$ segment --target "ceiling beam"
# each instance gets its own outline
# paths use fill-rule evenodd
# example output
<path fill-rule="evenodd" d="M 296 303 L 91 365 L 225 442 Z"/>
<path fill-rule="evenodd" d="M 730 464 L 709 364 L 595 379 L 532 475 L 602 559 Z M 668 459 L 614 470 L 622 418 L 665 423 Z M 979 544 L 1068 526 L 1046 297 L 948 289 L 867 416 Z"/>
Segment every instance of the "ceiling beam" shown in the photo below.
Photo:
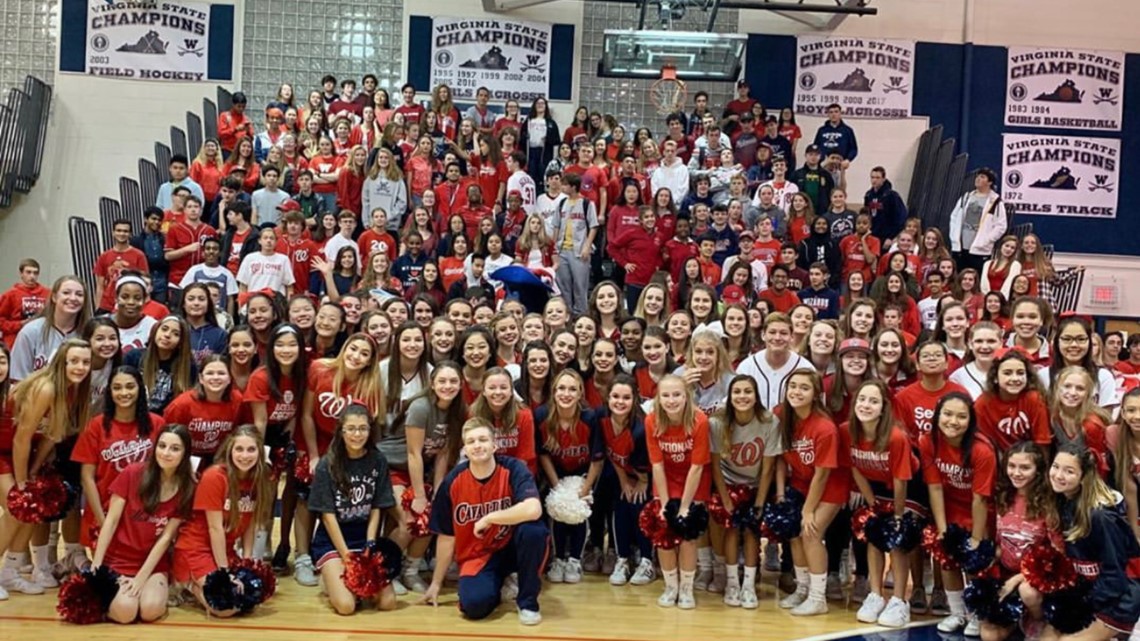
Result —
<path fill-rule="evenodd" d="M 820 14 L 831 14 L 835 16 L 860 15 L 877 15 L 877 8 L 864 6 L 866 0 L 836 0 L 836 5 L 812 4 L 783 1 L 753 0 L 720 0 L 719 7 L 726 9 L 759 10 L 773 11 L 791 19 L 797 19 L 785 14 L 811 13 Z M 554 0 L 481 0 L 484 10 L 491 13 L 500 13 L 548 3 Z M 642 4 L 643 0 L 601 0 L 623 4 Z M 829 28 L 822 23 L 796 20 L 818 29 Z"/>
<path fill-rule="evenodd" d="M 555 0 L 482 0 L 483 10 L 490 13 L 502 13 L 529 7 L 548 3 Z"/>

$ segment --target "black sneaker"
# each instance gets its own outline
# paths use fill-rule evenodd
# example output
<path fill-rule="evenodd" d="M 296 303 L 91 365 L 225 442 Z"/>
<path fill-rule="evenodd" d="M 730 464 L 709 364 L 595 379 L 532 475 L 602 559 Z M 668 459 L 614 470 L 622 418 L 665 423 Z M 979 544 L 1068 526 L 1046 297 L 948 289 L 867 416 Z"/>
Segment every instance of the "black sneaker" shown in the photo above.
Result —
<path fill-rule="evenodd" d="M 288 559 L 291 552 L 290 546 L 284 543 L 280 543 L 277 548 L 271 562 L 271 567 L 275 574 L 280 575 L 286 575 L 289 571 Z"/>

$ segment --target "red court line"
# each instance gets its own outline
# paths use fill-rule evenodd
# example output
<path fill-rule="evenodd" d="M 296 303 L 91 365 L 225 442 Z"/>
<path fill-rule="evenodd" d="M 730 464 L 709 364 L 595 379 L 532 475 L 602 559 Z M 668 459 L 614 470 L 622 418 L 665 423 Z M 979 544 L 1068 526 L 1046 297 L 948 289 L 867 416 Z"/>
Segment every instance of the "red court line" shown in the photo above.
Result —
<path fill-rule="evenodd" d="M 391 637 L 430 636 L 463 639 L 523 639 L 539 641 L 653 641 L 648 639 L 639 639 L 627 637 L 594 637 L 527 634 L 523 635 L 448 632 L 419 629 L 413 630 L 344 629 L 308 628 L 281 626 L 216 624 L 210 623 L 170 622 L 166 621 L 153 625 L 160 629 L 164 627 L 176 627 L 196 629 L 241 630 L 298 633 L 317 632 Z M 11 615 L 13 616 L 0 616 L 0 621 L 36 623 L 60 623 L 58 618 L 48 617 Z"/>

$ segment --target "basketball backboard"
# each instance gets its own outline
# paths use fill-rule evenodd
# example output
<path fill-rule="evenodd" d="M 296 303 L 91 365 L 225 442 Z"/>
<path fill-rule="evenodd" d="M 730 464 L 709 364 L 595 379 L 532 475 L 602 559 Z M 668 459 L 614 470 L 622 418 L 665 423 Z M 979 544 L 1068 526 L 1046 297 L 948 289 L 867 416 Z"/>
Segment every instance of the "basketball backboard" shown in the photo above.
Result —
<path fill-rule="evenodd" d="M 667 65 L 676 66 L 676 77 L 683 80 L 736 81 L 742 69 L 742 58 L 747 38 L 744 34 L 723 34 L 704 32 L 628 30 L 607 30 L 604 34 L 602 59 L 597 64 L 597 75 L 604 77 L 655 79 L 661 77 L 662 68 Z"/>

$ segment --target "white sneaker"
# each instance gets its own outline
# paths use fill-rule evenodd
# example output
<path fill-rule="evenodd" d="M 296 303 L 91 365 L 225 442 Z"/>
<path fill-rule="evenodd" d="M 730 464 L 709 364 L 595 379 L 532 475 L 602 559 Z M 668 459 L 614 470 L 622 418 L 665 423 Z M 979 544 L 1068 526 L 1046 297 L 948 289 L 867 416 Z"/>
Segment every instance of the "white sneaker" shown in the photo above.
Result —
<path fill-rule="evenodd" d="M 779 603 L 779 607 L 783 609 L 793 609 L 800 605 L 807 600 L 808 594 L 808 590 L 807 586 L 797 586 L 797 589 L 792 593 L 782 599 Z"/>
<path fill-rule="evenodd" d="M 520 624 L 530 626 L 537 625 L 542 622 L 542 616 L 540 612 L 526 609 L 520 609 L 518 613 Z"/>
<path fill-rule="evenodd" d="M 676 604 L 679 609 L 688 610 L 695 609 L 696 605 L 695 598 L 691 589 L 682 589 L 679 593 Z"/>
<path fill-rule="evenodd" d="M 582 578 L 582 563 L 577 559 L 570 558 L 566 561 L 564 571 L 564 581 L 569 584 L 575 584 L 581 582 Z"/>
<path fill-rule="evenodd" d="M 657 605 L 661 607 L 672 607 L 677 604 L 678 596 L 678 587 L 666 585 L 665 589 L 661 596 L 657 599 Z"/>
<path fill-rule="evenodd" d="M 980 622 L 976 616 L 970 616 L 968 623 L 967 623 L 963 632 L 964 636 L 969 637 L 980 637 Z"/>
<path fill-rule="evenodd" d="M 637 586 L 646 585 L 654 581 L 656 577 L 655 567 L 651 558 L 642 558 L 629 581 L 630 584 Z"/>
<path fill-rule="evenodd" d="M 707 569 L 698 569 L 694 581 L 694 589 L 699 590 L 708 591 L 709 587 L 713 580 L 713 573 L 711 568 Z"/>
<path fill-rule="evenodd" d="M 764 549 L 764 570 L 770 572 L 780 572 L 780 566 L 779 549 L 777 544 L 773 542 L 769 542 Z"/>
<path fill-rule="evenodd" d="M 963 614 L 950 614 L 937 624 L 938 631 L 948 633 L 952 633 L 957 632 L 965 628 L 968 622 L 967 616 Z"/>
<path fill-rule="evenodd" d="M 37 568 L 32 571 L 31 581 L 45 589 L 49 589 L 58 587 L 59 583 L 49 568 Z"/>
<path fill-rule="evenodd" d="M 612 547 L 607 550 L 603 558 L 601 572 L 604 574 L 611 574 L 616 566 L 617 558 L 616 552 Z"/>
<path fill-rule="evenodd" d="M 626 585 L 630 580 L 630 564 L 628 559 L 621 558 L 616 560 L 613 570 L 610 574 L 609 581 L 611 585 L 619 586 Z"/>
<path fill-rule="evenodd" d="M 807 598 L 799 605 L 791 609 L 790 614 L 797 616 L 811 616 L 825 614 L 829 611 L 828 605 L 825 599 L 821 598 Z"/>
<path fill-rule="evenodd" d="M 731 585 L 727 585 L 724 591 L 724 595 L 723 600 L 726 605 L 732 607 L 740 607 L 741 605 L 740 591 L 739 587 Z"/>
<path fill-rule="evenodd" d="M 318 585 L 318 581 L 314 566 L 311 558 L 308 554 L 296 556 L 295 561 L 293 574 L 296 582 L 301 585 L 307 587 L 313 587 Z"/>
<path fill-rule="evenodd" d="M 870 593 L 866 597 L 862 605 L 857 612 L 857 621 L 864 623 L 876 623 L 886 606 L 886 601 L 882 596 L 876 593 Z"/>
<path fill-rule="evenodd" d="M 402 596 L 408 594 L 408 589 L 400 579 L 394 579 L 390 582 L 394 592 L 398 596 Z"/>
<path fill-rule="evenodd" d="M 8 600 L 9 599 L 9 595 L 7 591 L 2 587 L 0 587 L 0 601 Z"/>
<path fill-rule="evenodd" d="M 750 586 L 745 586 L 740 593 L 740 603 L 742 608 L 751 610 L 758 608 L 758 596 L 755 591 L 755 588 Z"/>
<path fill-rule="evenodd" d="M 405 568 L 401 576 L 401 582 L 412 592 L 422 593 L 426 591 L 428 586 L 423 580 L 416 569 L 409 566 Z"/>
<path fill-rule="evenodd" d="M 517 573 L 511 573 L 505 577 L 500 592 L 501 600 L 505 602 L 512 602 L 516 600 L 519 592 Z"/>
<path fill-rule="evenodd" d="M 554 559 L 551 564 L 547 576 L 548 580 L 553 583 L 561 583 L 565 581 L 565 561 L 561 559 Z"/>
<path fill-rule="evenodd" d="M 886 607 L 880 615 L 876 624 L 887 627 L 904 627 L 910 623 L 910 608 L 907 602 L 897 597 L 892 597 L 887 603 Z"/>
<path fill-rule="evenodd" d="M 39 595 L 45 592 L 44 587 L 35 582 L 26 579 L 21 575 L 14 573 L 11 575 L 6 575 L 0 582 L 0 586 L 9 591 L 13 592 L 17 592 L 28 595 Z"/>

